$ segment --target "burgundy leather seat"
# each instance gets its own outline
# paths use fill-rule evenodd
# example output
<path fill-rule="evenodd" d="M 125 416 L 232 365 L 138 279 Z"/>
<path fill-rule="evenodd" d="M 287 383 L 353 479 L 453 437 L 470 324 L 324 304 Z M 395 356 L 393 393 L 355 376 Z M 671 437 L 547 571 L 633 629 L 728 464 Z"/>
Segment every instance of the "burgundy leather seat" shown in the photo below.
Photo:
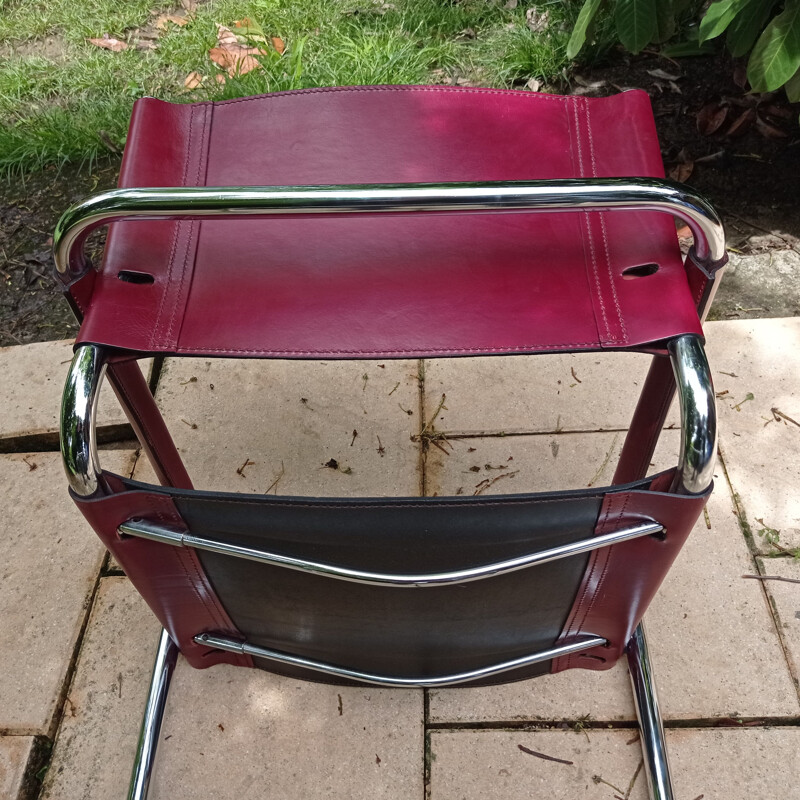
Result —
<path fill-rule="evenodd" d="M 680 392 L 685 424 L 683 454 L 677 468 L 647 478 L 646 469 L 675 388 L 674 370 L 703 369 L 701 319 L 720 252 L 681 259 L 673 219 L 648 203 L 601 203 L 597 179 L 664 178 L 648 96 L 636 91 L 602 99 L 462 88 L 393 86 L 308 90 L 222 102 L 173 105 L 149 98 L 136 102 L 119 187 L 145 190 L 98 199 L 97 205 L 118 203 L 100 271 L 65 268 L 68 297 L 82 321 L 67 397 L 64 453 L 75 501 L 194 667 L 224 662 L 260 667 L 312 679 L 430 685 L 446 680 L 472 686 L 571 668 L 608 669 L 620 657 L 711 491 L 708 462 L 696 467 L 697 395 L 713 400 L 709 385 Z M 314 359 L 455 356 L 636 349 L 655 356 L 612 486 L 592 490 L 486 498 L 369 498 L 361 500 L 258 497 L 195 491 L 133 360 L 146 355 Z M 175 215 L 151 188 L 308 186 L 465 183 L 493 188 L 500 182 L 564 181 L 585 194 L 562 211 L 443 213 L 407 206 L 386 214 L 380 199 L 365 213 L 319 213 L 319 207 L 288 205 L 265 220 L 245 218 L 232 203 L 203 220 L 191 209 Z M 164 486 L 141 484 L 98 470 L 89 447 L 91 409 L 81 418 L 75 394 L 94 397 L 103 364 Z M 56 237 L 57 251 L 73 224 L 92 215 L 78 208 Z"/>

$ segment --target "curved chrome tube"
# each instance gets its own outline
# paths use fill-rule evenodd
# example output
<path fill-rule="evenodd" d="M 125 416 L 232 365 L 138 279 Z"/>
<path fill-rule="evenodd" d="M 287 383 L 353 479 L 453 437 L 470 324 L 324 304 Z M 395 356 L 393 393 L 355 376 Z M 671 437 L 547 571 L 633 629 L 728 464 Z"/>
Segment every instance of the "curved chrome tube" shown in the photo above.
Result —
<path fill-rule="evenodd" d="M 668 347 L 677 384 L 682 426 L 681 455 L 674 490 L 689 494 L 698 494 L 704 492 L 712 482 L 715 463 L 717 440 L 716 406 L 712 379 L 703 347 L 698 336 L 686 335 L 670 341 Z"/>
<path fill-rule="evenodd" d="M 67 287 L 90 269 L 83 252 L 84 241 L 91 231 L 114 220 L 151 219 L 183 219 L 216 217 L 237 218 L 252 216 L 370 213 L 529 211 L 649 210 L 668 213 L 685 221 L 693 231 L 695 242 L 695 260 L 710 273 L 725 258 L 725 241 L 721 220 L 705 198 L 682 185 L 664 180 L 637 178 L 612 178 L 606 179 L 558 180 L 524 182 L 358 185 L 290 187 L 191 187 L 119 189 L 98 194 L 68 209 L 58 222 L 54 234 L 54 258 L 59 278 Z"/>
<path fill-rule="evenodd" d="M 162 629 L 160 637 L 139 738 L 127 800 L 147 800 L 150 781 L 170 684 L 179 651 L 177 646 L 166 631 Z"/>
<path fill-rule="evenodd" d="M 456 685 L 493 676 L 581 651 L 608 644 L 607 640 L 602 637 L 587 634 L 577 636 L 567 643 L 541 652 L 466 672 L 449 674 L 445 676 L 404 678 L 363 672 L 261 647 L 227 637 L 204 632 L 194 637 L 196 643 L 232 653 L 265 659 L 367 684 L 388 687 L 411 688 L 437 688 Z"/>
<path fill-rule="evenodd" d="M 505 574 L 642 537 L 662 534 L 665 528 L 658 523 L 644 523 L 514 558 L 454 571 L 422 574 L 402 574 L 380 573 L 350 568 L 333 564 L 308 560 L 231 544 L 226 542 L 175 531 L 144 520 L 129 520 L 118 527 L 119 535 L 148 539 L 170 545 L 197 549 L 351 582 L 397 588 L 417 588 L 463 584 Z"/>
<path fill-rule="evenodd" d="M 95 428 L 97 395 L 105 373 L 105 355 L 101 348 L 92 345 L 78 347 L 72 360 L 62 397 L 60 425 L 60 445 L 63 465 L 71 488 L 76 494 L 83 497 L 92 495 L 97 489 L 100 470 L 96 444 Z"/>
<path fill-rule="evenodd" d="M 688 335 L 670 341 L 669 348 L 679 393 L 682 425 L 682 439 L 675 490 L 691 494 L 704 492 L 712 481 L 715 462 L 717 431 L 715 401 L 711 377 L 701 341 L 698 336 Z M 63 396 L 61 415 L 61 447 L 63 463 L 71 489 L 80 496 L 90 496 L 97 488 L 100 471 L 94 435 L 96 396 L 105 371 L 105 352 L 95 345 L 85 345 L 78 348 L 73 359 Z"/>
<path fill-rule="evenodd" d="M 627 645 L 627 656 L 629 671 L 641 733 L 649 796 L 651 800 L 674 800 L 669 764 L 662 721 L 643 623 L 639 623 Z"/>

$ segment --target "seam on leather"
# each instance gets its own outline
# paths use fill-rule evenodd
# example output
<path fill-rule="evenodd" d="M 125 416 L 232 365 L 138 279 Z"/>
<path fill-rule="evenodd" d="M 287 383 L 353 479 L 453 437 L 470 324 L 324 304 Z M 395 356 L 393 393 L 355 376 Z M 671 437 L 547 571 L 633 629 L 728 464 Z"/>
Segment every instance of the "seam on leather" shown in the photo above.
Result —
<path fill-rule="evenodd" d="M 459 353 L 463 354 L 480 353 L 498 353 L 519 352 L 524 353 L 534 350 L 558 350 L 575 347 L 599 347 L 602 343 L 596 341 L 552 344 L 529 344 L 511 347 L 482 348 L 422 348 L 402 349 L 386 351 L 376 350 L 301 350 L 297 349 L 285 350 L 265 350 L 254 348 L 208 348 L 188 347 L 176 348 L 175 353 L 250 353 L 256 355 L 318 355 L 323 354 L 358 355 L 368 355 L 380 353 L 380 357 L 387 357 L 391 354 L 447 353 Z"/>
<path fill-rule="evenodd" d="M 172 281 L 172 276 L 179 238 L 183 224 L 180 220 L 174 224 L 174 232 L 168 262 L 169 267 L 162 293 L 161 299 L 151 335 L 150 344 L 151 348 L 155 348 L 157 342 L 161 342 L 162 346 L 166 344 L 158 333 L 166 301 Z M 192 104 L 189 119 L 188 132 L 182 176 L 180 186 L 186 186 L 190 159 L 192 138 L 194 127 L 194 116 L 197 106 Z"/>
<path fill-rule="evenodd" d="M 607 561 L 607 547 L 592 552 L 581 586 L 582 590 L 579 600 L 575 603 L 571 618 L 565 628 L 562 636 L 571 636 L 579 633 L 585 623 L 588 612 L 586 605 L 587 601 L 591 604 L 591 595 L 594 576 L 601 561 L 604 569 Z M 610 501 L 595 528 L 595 535 L 603 531 L 606 525 L 611 505 Z M 575 654 L 566 657 L 564 664 L 567 669 L 574 664 Z"/>
<path fill-rule="evenodd" d="M 570 99 L 561 96 L 511 90 L 484 89 L 477 87 L 414 86 L 348 86 L 344 87 L 322 87 L 273 93 L 268 93 L 252 97 L 241 98 L 224 101 L 217 101 L 214 105 L 229 105 L 238 103 L 295 96 L 299 95 L 325 93 L 396 92 L 460 93 L 473 94 L 508 95 L 519 97 L 534 102 L 549 101 L 564 102 Z"/>
<path fill-rule="evenodd" d="M 590 251 L 591 267 L 594 278 L 594 288 L 599 304 L 607 340 L 612 339 L 602 291 L 599 280 L 599 275 L 594 240 L 591 224 L 591 218 L 589 212 L 584 212 L 583 219 Z M 578 97 L 572 97 L 572 109 L 578 160 L 578 176 L 581 178 L 585 177 L 584 157 L 578 109 Z M 602 341 L 602 336 L 597 337 Z"/>
<path fill-rule="evenodd" d="M 617 314 L 617 318 L 623 335 L 623 341 L 627 341 L 628 337 L 615 285 L 605 220 L 605 213 L 601 211 L 596 213 L 599 217 L 612 295 Z M 589 151 L 591 160 L 593 177 L 598 177 L 597 165 L 595 156 L 594 141 L 590 118 L 589 103 L 583 98 L 582 105 L 584 112 L 588 137 Z M 617 341 L 619 337 L 611 336 L 611 341 Z"/>
<path fill-rule="evenodd" d="M 183 267 L 181 273 L 180 283 L 173 307 L 173 311 L 167 334 L 168 341 L 174 341 L 176 347 L 180 340 L 180 336 L 186 317 L 186 310 L 194 274 L 202 224 L 202 220 L 191 220 L 189 227 Z M 193 187 L 206 185 L 211 124 L 213 117 L 213 104 L 207 103 L 202 106 L 203 110 L 203 116 L 200 145 L 198 149 L 197 166 Z M 172 333 L 176 318 L 178 322 L 178 327 L 173 340 Z"/>

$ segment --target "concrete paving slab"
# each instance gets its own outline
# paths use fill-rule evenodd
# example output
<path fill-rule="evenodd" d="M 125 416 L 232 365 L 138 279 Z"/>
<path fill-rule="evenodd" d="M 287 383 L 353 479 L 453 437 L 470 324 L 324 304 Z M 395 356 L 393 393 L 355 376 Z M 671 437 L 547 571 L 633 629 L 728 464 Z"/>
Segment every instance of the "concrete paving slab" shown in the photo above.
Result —
<path fill-rule="evenodd" d="M 800 561 L 792 558 L 781 557 L 758 560 L 763 575 L 784 580 L 764 580 L 763 584 L 771 603 L 795 684 L 800 690 Z"/>
<path fill-rule="evenodd" d="M 426 421 L 432 421 L 438 431 L 481 433 L 485 431 L 503 431 L 507 433 L 627 429 L 651 358 L 645 354 L 581 353 L 531 356 L 430 359 L 425 362 Z M 674 408 L 667 424 L 679 424 L 678 411 Z M 445 405 L 433 419 L 442 395 L 446 394 Z"/>
<path fill-rule="evenodd" d="M 636 771 L 642 761 L 638 737 L 635 730 L 594 730 L 580 732 L 554 730 L 540 731 L 434 731 L 431 736 L 431 800 L 468 800 L 550 798 L 583 798 L 644 800 L 648 797 L 644 770 Z M 800 799 L 800 788 L 796 779 L 800 758 L 800 729 L 793 727 L 765 728 L 742 728 L 667 729 L 666 736 L 676 797 L 691 800 L 718 798 L 737 800 L 772 797 L 787 800 Z M 519 746 L 568 762 L 572 764 L 549 761 L 522 751 Z"/>
<path fill-rule="evenodd" d="M 635 711 L 626 665 L 618 663 L 613 669 L 605 672 L 594 672 L 586 670 L 572 670 L 556 675 L 546 675 L 527 681 L 489 687 L 429 691 L 429 718 L 432 723 L 480 724 L 485 722 L 556 721 L 567 720 L 573 722 L 586 720 L 615 722 L 636 720 Z"/>
<path fill-rule="evenodd" d="M 110 577 L 101 580 L 78 661 L 74 681 L 70 688 L 63 720 L 44 782 L 41 800 L 101 800 L 126 797 L 155 653 L 161 626 L 126 578 Z"/>
<path fill-rule="evenodd" d="M 800 253 L 791 249 L 776 249 L 781 246 L 786 247 L 777 236 L 752 236 L 748 245 L 756 247 L 766 247 L 768 252 L 753 254 L 739 254 L 729 251 L 730 259 L 711 311 L 712 319 L 724 319 L 746 317 L 788 317 L 800 315 L 800 294 L 795 290 L 800 284 Z"/>
<path fill-rule="evenodd" d="M 634 800 L 646 800 L 647 794 L 643 771 L 639 769 L 641 754 L 636 730 L 573 730 L 512 731 L 488 730 L 441 730 L 432 732 L 430 738 L 430 800 L 527 800 L 543 798 L 585 798 L 589 800 L 609 800 L 616 795 Z M 534 753 L 561 760 L 555 761 L 539 757 Z"/>
<path fill-rule="evenodd" d="M 418 448 L 410 436 L 420 430 L 417 361 L 353 362 L 316 362 L 235 360 L 173 359 L 166 362 L 157 393 L 158 402 L 197 488 L 257 493 L 323 496 L 410 496 L 419 494 Z M 154 481 L 153 473 L 143 460 L 136 473 L 139 480 Z"/>
<path fill-rule="evenodd" d="M 4 412 L 0 420 L 0 447 L 9 440 L 23 437 L 29 441 L 31 450 L 57 445 L 59 417 L 62 390 L 72 356 L 73 339 L 0 348 L 0 373 L 4 377 L 2 395 Z M 127 421 L 111 389 L 107 386 L 101 394 L 97 420 L 100 428 L 125 425 Z M 142 362 L 145 374 L 149 375 L 151 360 Z"/>
<path fill-rule="evenodd" d="M 35 752 L 35 741 L 33 737 L 19 736 L 0 736 L 0 797 L 10 800 L 25 800 L 30 794 L 31 775 L 29 769 L 29 763 Z"/>
<path fill-rule="evenodd" d="M 754 572 L 754 563 L 734 516 L 732 499 L 724 481 L 719 479 L 708 506 L 708 523 L 701 517 L 646 615 L 648 634 L 663 713 L 667 720 L 730 717 L 796 716 L 800 711 L 797 696 L 764 594 L 758 581 L 742 579 L 742 574 Z"/>
<path fill-rule="evenodd" d="M 800 784 L 796 778 L 800 769 L 800 730 L 796 727 L 693 729 L 669 729 L 666 736 L 676 798 L 697 799 L 752 800 L 756 798 L 779 798 L 783 800 L 798 800 L 800 796 Z"/>
<path fill-rule="evenodd" d="M 0 526 L 0 617 L 3 621 L 0 631 L 0 733 L 52 735 L 55 712 L 61 696 L 77 638 L 86 618 L 88 602 L 93 592 L 105 551 L 98 539 L 70 500 L 59 456 L 54 453 L 0 455 L 0 485 L 5 496 L 15 501 L 6 505 Z M 122 451 L 103 452 L 103 461 L 118 471 L 130 466 L 133 453 Z"/>
<path fill-rule="evenodd" d="M 368 800 L 423 796 L 423 698 L 421 690 L 387 690 L 330 686 L 287 679 L 256 670 L 219 666 L 206 671 L 191 670 L 183 661 L 178 665 L 170 695 L 151 792 L 153 799 L 194 800 L 201 786 L 203 796 L 231 800 L 247 796 L 263 798 L 348 798 Z"/>
<path fill-rule="evenodd" d="M 714 373 L 720 423 L 720 446 L 732 486 L 739 495 L 759 552 L 772 551 L 763 532 L 778 531 L 780 545 L 791 548 L 800 547 L 800 436 L 800 383 L 797 378 L 800 373 L 800 318 L 719 322 L 709 326 L 708 347 L 709 358 Z"/>
<path fill-rule="evenodd" d="M 430 496 L 519 493 L 596 487 L 610 484 L 625 434 L 621 432 L 576 433 L 534 435 L 490 436 L 439 441 L 440 447 L 429 445 L 425 463 L 426 494 Z M 665 431 L 654 456 L 650 474 L 674 465 L 677 461 L 680 431 Z"/>

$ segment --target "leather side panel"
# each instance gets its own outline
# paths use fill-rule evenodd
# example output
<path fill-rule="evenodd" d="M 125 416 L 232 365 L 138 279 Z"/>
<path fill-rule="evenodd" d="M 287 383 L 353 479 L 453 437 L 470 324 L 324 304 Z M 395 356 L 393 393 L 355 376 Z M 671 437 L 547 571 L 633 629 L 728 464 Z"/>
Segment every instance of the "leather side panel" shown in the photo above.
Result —
<path fill-rule="evenodd" d="M 219 663 L 252 666 L 251 658 L 202 647 L 194 643 L 191 637 L 203 630 L 218 631 L 234 637 L 242 637 L 216 597 L 193 550 L 168 546 L 145 540 L 119 537 L 116 530 L 120 523 L 137 517 L 148 518 L 179 530 L 185 527 L 170 498 L 162 493 L 124 492 L 94 499 L 72 496 L 74 501 L 106 546 L 115 556 L 132 582 L 163 625 L 178 644 L 182 653 L 193 667 L 204 668 Z M 104 473 L 104 477 L 112 484 L 116 482 L 116 476 Z"/>
<path fill-rule="evenodd" d="M 590 553 L 588 566 L 560 640 L 582 633 L 590 633 L 606 637 L 610 645 L 553 660 L 553 672 L 575 667 L 599 670 L 610 668 L 623 653 L 632 633 L 658 589 L 700 514 L 711 492 L 711 487 L 704 495 L 684 496 L 653 491 L 636 491 L 608 494 L 604 501 L 596 530 L 599 534 L 641 521 L 654 520 L 665 526 L 667 533 L 664 538 L 644 537 Z"/>

